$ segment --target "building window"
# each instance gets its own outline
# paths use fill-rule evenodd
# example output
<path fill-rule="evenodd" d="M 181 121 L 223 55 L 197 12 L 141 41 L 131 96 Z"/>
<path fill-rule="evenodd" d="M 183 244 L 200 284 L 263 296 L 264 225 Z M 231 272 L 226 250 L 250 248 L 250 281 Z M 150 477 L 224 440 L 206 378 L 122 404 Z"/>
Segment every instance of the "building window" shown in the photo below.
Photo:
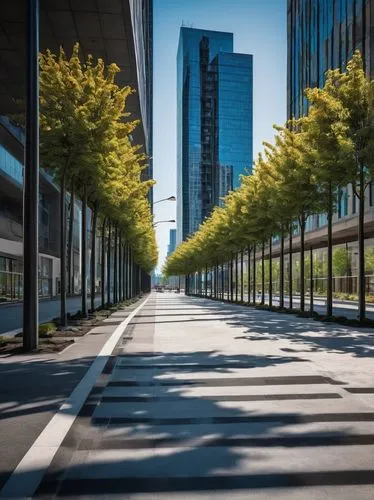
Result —
<path fill-rule="evenodd" d="M 21 300 L 23 299 L 23 265 L 21 259 L 12 258 L 5 256 L 0 256 L 0 302 L 9 302 Z M 39 262 L 39 296 L 44 297 L 52 296 L 52 259 L 44 257 L 40 257 Z"/>
<path fill-rule="evenodd" d="M 39 266 L 39 295 L 43 297 L 52 295 L 52 259 L 44 257 L 40 257 Z"/>
<path fill-rule="evenodd" d="M 47 250 L 49 249 L 49 231 L 50 233 L 49 226 L 49 201 L 43 193 L 40 193 L 39 198 L 39 243 L 42 249 Z"/>
<path fill-rule="evenodd" d="M 23 295 L 23 284 L 22 265 L 20 260 L 2 256 L 0 256 L 0 301 L 3 302 L 21 300 Z"/>

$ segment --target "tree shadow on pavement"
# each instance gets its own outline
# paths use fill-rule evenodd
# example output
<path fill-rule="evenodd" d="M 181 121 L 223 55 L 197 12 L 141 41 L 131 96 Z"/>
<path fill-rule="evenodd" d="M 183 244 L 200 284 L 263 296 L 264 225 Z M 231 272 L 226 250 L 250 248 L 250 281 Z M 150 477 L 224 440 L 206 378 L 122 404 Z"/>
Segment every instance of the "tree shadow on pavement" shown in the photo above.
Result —
<path fill-rule="evenodd" d="M 134 354 L 118 357 L 110 381 L 94 408 L 91 416 L 85 415 L 77 419 L 56 456 L 39 490 L 40 495 L 57 491 L 59 496 L 108 494 L 115 493 L 219 490 L 243 488 L 294 486 L 306 485 L 312 480 L 306 473 L 267 474 L 267 483 L 264 479 L 272 448 L 284 448 L 285 459 L 295 448 L 342 445 L 349 437 L 355 445 L 360 436 L 352 436 L 350 415 L 345 419 L 335 413 L 316 413 L 314 401 L 310 401 L 311 413 L 304 411 L 280 412 L 270 393 L 267 401 L 274 404 L 260 412 L 256 406 L 244 405 L 248 373 L 238 375 L 237 368 L 249 369 L 255 366 L 274 366 L 297 361 L 294 356 L 260 356 L 240 354 L 225 355 L 213 350 L 207 352 Z M 288 379 L 279 376 L 279 385 L 320 384 L 321 390 L 333 381 L 321 377 L 311 378 L 294 376 Z M 218 387 L 230 387 L 226 391 L 221 389 L 222 397 L 219 401 L 202 397 L 197 391 L 203 387 L 207 393 Z M 242 401 L 231 402 L 223 396 L 235 387 L 244 396 Z M 331 484 L 330 471 L 325 471 L 323 476 L 313 479 L 318 484 Z M 333 431 L 317 426 L 330 421 L 338 422 Z M 265 385 L 270 381 L 258 376 L 254 385 Z M 262 473 L 250 473 L 251 467 L 260 463 Z M 344 484 L 352 479 L 342 474 L 340 481 Z M 210 368 L 208 378 L 204 367 Z M 289 391 L 290 400 L 296 395 Z M 362 482 L 369 481 L 367 474 Z M 276 376 L 271 383 L 277 384 Z M 243 379 L 243 384 L 238 383 L 239 378 Z M 287 395 L 287 386 L 283 391 Z"/>
<path fill-rule="evenodd" d="M 364 340 L 358 336 L 370 334 L 357 330 L 357 342 L 352 344 L 356 350 L 348 351 L 348 340 L 352 341 L 352 329 L 323 325 L 302 319 L 203 300 L 195 303 L 210 315 L 225 316 L 221 321 L 233 328 L 247 329 L 246 333 L 231 339 L 260 340 L 288 340 L 302 349 L 282 355 L 223 353 L 216 350 L 175 353 L 155 352 L 119 356 L 105 387 L 91 394 L 58 451 L 38 493 L 66 497 L 85 494 L 90 497 L 114 493 L 120 495 L 135 492 L 150 492 L 226 490 L 340 484 L 374 484 L 374 470 L 334 471 L 327 467 L 318 473 L 284 469 L 284 473 L 269 473 L 268 463 L 272 463 L 272 453 L 280 453 L 279 459 L 284 465 L 296 448 L 324 447 L 324 451 L 343 445 L 369 444 L 372 436 L 354 435 L 353 424 L 361 419 L 363 414 L 340 413 L 334 409 L 335 400 L 329 400 L 326 389 L 333 381 L 325 377 L 274 376 L 270 382 L 268 377 L 251 377 L 251 368 L 282 366 L 308 360 L 300 356 L 300 352 L 311 352 L 315 349 L 351 352 L 357 356 L 364 356 Z M 21 362 L 9 363 L 6 382 L 11 384 L 13 375 L 19 378 L 16 387 L 3 393 L 3 423 L 12 417 L 41 412 L 52 398 L 64 398 L 72 391 L 64 381 L 79 380 L 93 358 L 83 358 L 68 362 L 47 360 L 34 367 L 34 374 L 23 387 L 30 365 Z M 225 388 L 235 387 L 237 394 L 247 394 L 244 389 L 251 385 L 278 385 L 294 404 L 293 410 L 281 412 L 280 402 L 267 390 L 268 399 L 261 412 L 258 401 L 230 400 L 224 396 L 231 392 Z M 315 400 L 304 401 L 301 411 L 290 385 L 319 385 Z M 348 339 L 340 348 L 323 343 L 328 337 Z M 13 468 L 11 462 L 2 465 L 1 478 L 6 478 Z M 19 481 L 25 481 L 38 469 L 19 474 Z M 201 397 L 201 387 L 209 394 L 222 396 L 218 399 Z M 374 414 L 367 413 L 366 420 L 374 422 Z M 177 305 L 191 305 L 189 298 Z M 326 400 L 319 411 L 317 406 L 322 399 Z M 41 387 L 37 387 L 37 376 L 41 376 Z M 334 423 L 333 431 L 324 425 Z M 247 370 L 240 374 L 237 369 Z"/>
<path fill-rule="evenodd" d="M 206 300 L 202 299 L 200 305 L 208 314 L 227 315 L 223 320 L 229 326 L 248 329 L 243 335 L 238 335 L 236 339 L 245 339 L 252 341 L 270 340 L 268 341 L 286 340 L 295 345 L 295 349 L 283 348 L 284 352 L 312 352 L 329 352 L 339 354 L 350 354 L 355 357 L 370 358 L 374 357 L 374 329 L 369 328 L 346 327 L 332 323 L 324 323 L 305 318 L 299 318 L 292 315 L 259 310 L 249 307 Z"/>

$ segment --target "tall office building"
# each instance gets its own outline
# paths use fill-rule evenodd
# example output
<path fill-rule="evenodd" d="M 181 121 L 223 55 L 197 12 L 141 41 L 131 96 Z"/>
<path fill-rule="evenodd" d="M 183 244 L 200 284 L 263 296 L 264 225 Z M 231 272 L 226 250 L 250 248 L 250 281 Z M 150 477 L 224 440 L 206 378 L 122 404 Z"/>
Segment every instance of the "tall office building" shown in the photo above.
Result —
<path fill-rule="evenodd" d="M 180 33 L 177 61 L 177 236 L 178 243 L 197 230 L 200 224 L 213 208 L 227 192 L 239 186 L 240 174 L 252 169 L 252 131 L 253 127 L 252 110 L 253 78 L 252 55 L 233 53 L 233 34 L 182 27 Z"/>
<path fill-rule="evenodd" d="M 176 248 L 176 229 L 170 229 L 169 232 L 169 242 L 168 246 L 167 255 L 168 256 L 174 252 Z"/>
<path fill-rule="evenodd" d="M 374 26 L 374 0 L 288 0 L 288 117 L 300 117 L 307 109 L 307 103 L 304 94 L 304 89 L 308 87 L 321 87 L 324 82 L 324 73 L 331 68 L 345 68 L 347 62 L 355 50 L 359 49 L 363 55 L 368 74 L 374 77 L 374 38 L 372 34 Z"/>
<path fill-rule="evenodd" d="M 329 68 L 338 68 L 344 70 L 348 61 L 356 49 L 360 50 L 363 56 L 367 74 L 374 78 L 374 0 L 288 0 L 287 10 L 288 28 L 288 75 L 287 96 L 288 118 L 299 117 L 307 112 L 308 105 L 304 95 L 304 90 L 309 87 L 322 87 L 324 83 L 325 73 Z M 356 198 L 350 185 L 341 190 L 336 212 L 333 217 L 333 244 L 344 244 L 352 256 L 352 273 L 356 273 L 357 237 L 357 215 Z M 306 242 L 315 248 L 322 248 L 326 245 L 327 231 L 327 218 L 325 213 L 308 217 Z M 365 203 L 365 224 L 366 236 L 371 238 L 366 241 L 366 246 L 374 246 L 374 223 L 374 187 L 372 182 L 367 188 Z M 294 241 L 294 250 L 298 250 L 300 242 L 297 236 Z"/>
<path fill-rule="evenodd" d="M 116 62 L 121 69 L 117 81 L 120 86 L 130 85 L 138 91 L 128 98 L 127 109 L 140 123 L 132 137 L 135 143 L 144 145 L 147 155 L 152 157 L 152 0 L 107 0 L 103 2 L 88 0 L 84 2 L 68 2 L 64 1 L 40 2 L 40 50 L 44 52 L 48 48 L 57 53 L 61 44 L 69 55 L 74 42 L 80 42 L 82 56 L 103 57 L 106 63 Z M 25 99 L 25 11 L 27 2 L 23 0 L 2 1 L 0 12 L 0 220 L 0 302 L 19 300 L 23 297 L 22 229 L 23 219 L 24 135 L 23 130 L 12 122 L 12 116 L 20 112 L 19 103 Z M 59 293 L 60 271 L 59 196 L 59 187 L 42 167 L 40 173 L 39 218 L 39 292 L 41 296 L 54 296 Z M 69 288 L 72 293 L 80 293 L 81 205 L 78 200 L 74 208 L 73 245 L 73 282 Z M 97 267 L 98 289 L 100 276 L 100 241 L 98 238 Z M 151 164 L 147 176 L 152 177 Z M 90 211 L 88 211 L 88 227 L 90 227 Z M 70 195 L 67 195 L 67 206 L 70 202 Z"/>

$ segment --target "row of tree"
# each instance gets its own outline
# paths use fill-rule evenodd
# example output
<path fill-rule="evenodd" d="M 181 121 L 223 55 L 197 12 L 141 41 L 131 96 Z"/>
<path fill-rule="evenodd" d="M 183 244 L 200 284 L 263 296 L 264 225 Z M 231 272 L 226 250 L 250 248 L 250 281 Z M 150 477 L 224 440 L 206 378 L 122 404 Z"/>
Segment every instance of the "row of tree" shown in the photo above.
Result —
<path fill-rule="evenodd" d="M 140 145 L 133 145 L 131 135 L 140 122 L 132 119 L 126 109 L 127 98 L 135 91 L 129 87 L 118 87 L 116 77 L 120 70 L 116 64 L 105 65 L 102 59 L 95 61 L 90 55 L 85 62 L 81 62 L 77 43 L 69 59 L 63 49 L 56 55 L 48 51 L 40 56 L 40 153 L 41 165 L 53 175 L 60 188 L 61 280 L 61 324 L 66 326 L 66 296 L 72 282 L 73 228 L 75 199 L 80 198 L 82 202 L 82 261 L 81 265 L 82 313 L 87 315 L 87 207 L 92 210 L 91 241 L 91 307 L 94 308 L 96 273 L 96 232 L 100 227 L 104 256 L 106 239 L 109 253 L 112 245 L 116 259 L 120 254 L 123 261 L 130 262 L 145 272 L 150 272 L 157 263 L 157 249 L 148 194 L 154 180 L 146 180 L 144 172 L 147 167 L 147 160 Z M 67 217 L 66 205 L 68 192 L 70 192 L 70 216 Z M 110 255 L 106 288 L 110 288 Z M 102 272 L 102 288 L 105 276 Z M 115 286 L 119 278 L 115 274 Z"/>
<path fill-rule="evenodd" d="M 197 232 L 179 246 L 167 260 L 164 271 L 169 275 L 188 274 L 215 267 L 229 260 L 242 249 L 254 254 L 268 245 L 271 261 L 271 250 L 274 237 L 280 237 L 280 301 L 283 306 L 284 284 L 284 240 L 288 235 L 292 255 L 292 238 L 297 226 L 300 237 L 300 308 L 305 309 L 305 233 L 307 220 L 312 214 L 326 213 L 328 221 L 327 278 L 327 314 L 332 315 L 332 285 L 333 271 L 332 248 L 332 219 L 341 190 L 350 183 L 359 206 L 358 221 L 358 267 L 359 319 L 365 319 L 365 290 L 364 221 L 365 191 L 374 174 L 374 82 L 365 76 L 361 54 L 357 51 L 349 62 L 345 71 L 331 70 L 327 72 L 324 87 L 307 89 L 305 93 L 309 110 L 305 116 L 289 121 L 285 127 L 275 126 L 276 134 L 274 144 L 264 143 L 264 154 L 260 154 L 255 162 L 253 174 L 242 176 L 240 188 L 226 196 L 222 207 L 216 207 L 209 218 L 204 221 Z M 290 271 L 292 277 L 292 264 Z"/>

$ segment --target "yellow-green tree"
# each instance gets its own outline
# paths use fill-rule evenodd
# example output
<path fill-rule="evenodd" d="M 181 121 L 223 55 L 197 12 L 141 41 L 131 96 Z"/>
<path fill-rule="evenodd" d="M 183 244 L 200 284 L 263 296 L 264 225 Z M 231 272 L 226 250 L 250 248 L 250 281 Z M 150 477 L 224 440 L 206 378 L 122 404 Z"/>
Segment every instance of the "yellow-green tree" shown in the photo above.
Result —
<path fill-rule="evenodd" d="M 61 188 L 61 324 L 66 325 L 66 228 L 65 217 L 66 187 L 71 188 L 82 197 L 84 216 L 89 202 L 93 210 L 93 239 L 91 274 L 91 295 L 94 295 L 95 271 L 95 236 L 98 213 L 112 220 L 116 228 L 121 227 L 127 234 L 128 244 L 132 246 L 135 261 L 149 271 L 155 264 L 157 253 L 150 209 L 146 194 L 153 183 L 141 181 L 141 173 L 144 168 L 144 156 L 140 151 L 140 146 L 132 146 L 128 136 L 139 123 L 130 119 L 126 109 L 126 99 L 134 91 L 129 87 L 120 88 L 115 81 L 119 68 L 114 63 L 106 66 L 100 58 L 95 63 L 90 55 L 84 63 L 79 60 L 79 44 L 75 44 L 71 58 L 67 58 L 62 48 L 57 56 L 48 51 L 40 56 L 41 164 L 52 170 Z M 86 306 L 86 273 L 83 272 L 82 311 Z M 86 229 L 83 223 L 83 260 L 86 261 L 85 243 L 86 239 Z"/>

